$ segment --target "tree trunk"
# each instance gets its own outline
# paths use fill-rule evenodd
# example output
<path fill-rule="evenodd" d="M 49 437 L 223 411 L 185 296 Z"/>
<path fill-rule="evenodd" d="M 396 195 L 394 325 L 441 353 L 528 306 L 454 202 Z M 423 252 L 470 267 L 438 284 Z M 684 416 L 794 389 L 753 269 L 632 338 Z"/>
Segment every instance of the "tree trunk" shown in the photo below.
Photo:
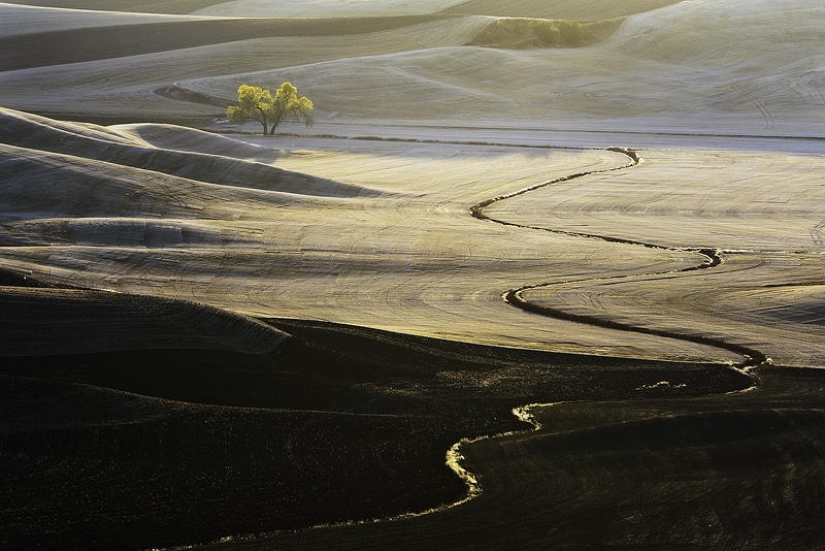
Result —
<path fill-rule="evenodd" d="M 260 115 L 259 122 L 262 124 L 263 128 L 263 134 L 265 137 L 268 133 L 268 121 L 267 116 L 263 110 L 259 108 L 258 111 Z"/>

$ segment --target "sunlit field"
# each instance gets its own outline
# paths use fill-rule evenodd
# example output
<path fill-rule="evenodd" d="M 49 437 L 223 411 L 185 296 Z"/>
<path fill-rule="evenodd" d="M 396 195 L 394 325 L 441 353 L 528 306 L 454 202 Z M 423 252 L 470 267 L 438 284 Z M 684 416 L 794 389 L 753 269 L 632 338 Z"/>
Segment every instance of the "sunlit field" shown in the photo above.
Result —
<path fill-rule="evenodd" d="M 0 548 L 7 549 L 695 549 L 822 549 L 825 545 L 825 227 L 825 9 L 815 0 L 666 1 L 300 0 L 286 3 L 257 0 L 25 0 L 0 3 L 0 464 Z"/>

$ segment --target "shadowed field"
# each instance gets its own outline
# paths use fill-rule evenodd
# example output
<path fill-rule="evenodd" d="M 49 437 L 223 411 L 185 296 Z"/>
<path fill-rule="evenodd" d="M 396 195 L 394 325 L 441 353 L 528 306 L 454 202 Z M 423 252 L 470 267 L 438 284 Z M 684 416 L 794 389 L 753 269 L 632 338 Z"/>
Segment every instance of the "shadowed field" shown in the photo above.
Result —
<path fill-rule="evenodd" d="M 205 548 L 238 549 L 822 549 L 825 508 L 824 372 L 825 84 L 821 43 L 825 9 L 815 0 L 684 2 L 454 1 L 151 1 L 0 2 L 0 459 L 0 547 L 87 549 Z M 242 82 L 274 88 L 289 79 L 316 102 L 314 130 L 286 123 L 273 138 L 257 136 L 255 124 L 229 124 L 223 111 Z"/>
<path fill-rule="evenodd" d="M 674 393 L 687 396 L 722 387 L 733 389 L 749 385 L 746 378 L 715 366 L 596 359 L 482 347 L 327 325 L 273 321 L 275 325 L 297 335 L 266 355 L 172 349 L 2 359 L 4 397 L 3 462 L 6 479 L 3 547 L 135 548 L 213 540 L 229 535 L 305 527 L 327 522 L 376 518 L 423 510 L 460 499 L 467 489 L 444 465 L 444 450 L 464 436 L 499 432 L 520 427 L 510 411 L 514 404 L 543 399 L 615 398 L 640 394 L 634 389 L 676 376 L 690 387 Z M 192 314 L 184 311 L 178 316 L 184 323 Z"/>
<path fill-rule="evenodd" d="M 605 403 L 583 402 L 531 409 L 543 426 L 537 431 L 462 445 L 463 464 L 475 474 L 484 490 L 479 497 L 456 509 L 402 521 L 363 526 L 347 526 L 206 546 L 210 549 L 260 549 L 297 546 L 308 549 L 379 549 L 388 545 L 399 549 L 438 548 L 446 542 L 472 549 L 497 549 L 510 545 L 525 549 L 637 548 L 642 549 L 750 549 L 780 545 L 791 550 L 821 548 L 823 444 L 821 429 L 822 374 L 791 370 L 774 372 L 762 379 L 763 389 L 739 396 L 692 399 L 646 399 Z"/>

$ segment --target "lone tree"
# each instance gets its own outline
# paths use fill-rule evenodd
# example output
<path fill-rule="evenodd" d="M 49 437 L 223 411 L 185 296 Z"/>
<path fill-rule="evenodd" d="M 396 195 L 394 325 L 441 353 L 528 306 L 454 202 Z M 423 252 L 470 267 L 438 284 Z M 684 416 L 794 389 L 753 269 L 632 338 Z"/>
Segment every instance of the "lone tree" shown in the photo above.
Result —
<path fill-rule="evenodd" d="M 262 124 L 264 135 L 272 135 L 277 127 L 286 119 L 298 122 L 304 122 L 307 127 L 312 126 L 313 122 L 312 116 L 313 104 L 306 96 L 298 97 L 297 88 L 288 82 L 284 82 L 277 90 L 274 98 L 269 90 L 245 84 L 240 86 L 237 90 L 238 94 L 237 105 L 230 105 L 227 109 L 227 116 L 231 122 L 243 123 L 250 119 L 258 121 Z"/>

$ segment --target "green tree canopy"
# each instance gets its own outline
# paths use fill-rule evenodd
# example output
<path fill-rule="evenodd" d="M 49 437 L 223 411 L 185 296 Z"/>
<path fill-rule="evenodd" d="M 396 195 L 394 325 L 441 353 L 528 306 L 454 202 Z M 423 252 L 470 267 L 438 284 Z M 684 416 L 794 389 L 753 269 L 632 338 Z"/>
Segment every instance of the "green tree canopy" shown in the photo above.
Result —
<path fill-rule="evenodd" d="M 285 120 L 291 120 L 297 122 L 304 122 L 307 127 L 313 124 L 312 112 L 314 103 L 305 96 L 298 97 L 297 87 L 288 82 L 285 82 L 277 89 L 274 98 L 269 90 L 245 84 L 240 86 L 237 90 L 238 94 L 237 105 L 230 105 L 227 109 L 227 116 L 230 121 L 241 123 L 250 119 L 258 121 L 262 124 L 264 135 L 273 134 L 275 129 Z"/>

